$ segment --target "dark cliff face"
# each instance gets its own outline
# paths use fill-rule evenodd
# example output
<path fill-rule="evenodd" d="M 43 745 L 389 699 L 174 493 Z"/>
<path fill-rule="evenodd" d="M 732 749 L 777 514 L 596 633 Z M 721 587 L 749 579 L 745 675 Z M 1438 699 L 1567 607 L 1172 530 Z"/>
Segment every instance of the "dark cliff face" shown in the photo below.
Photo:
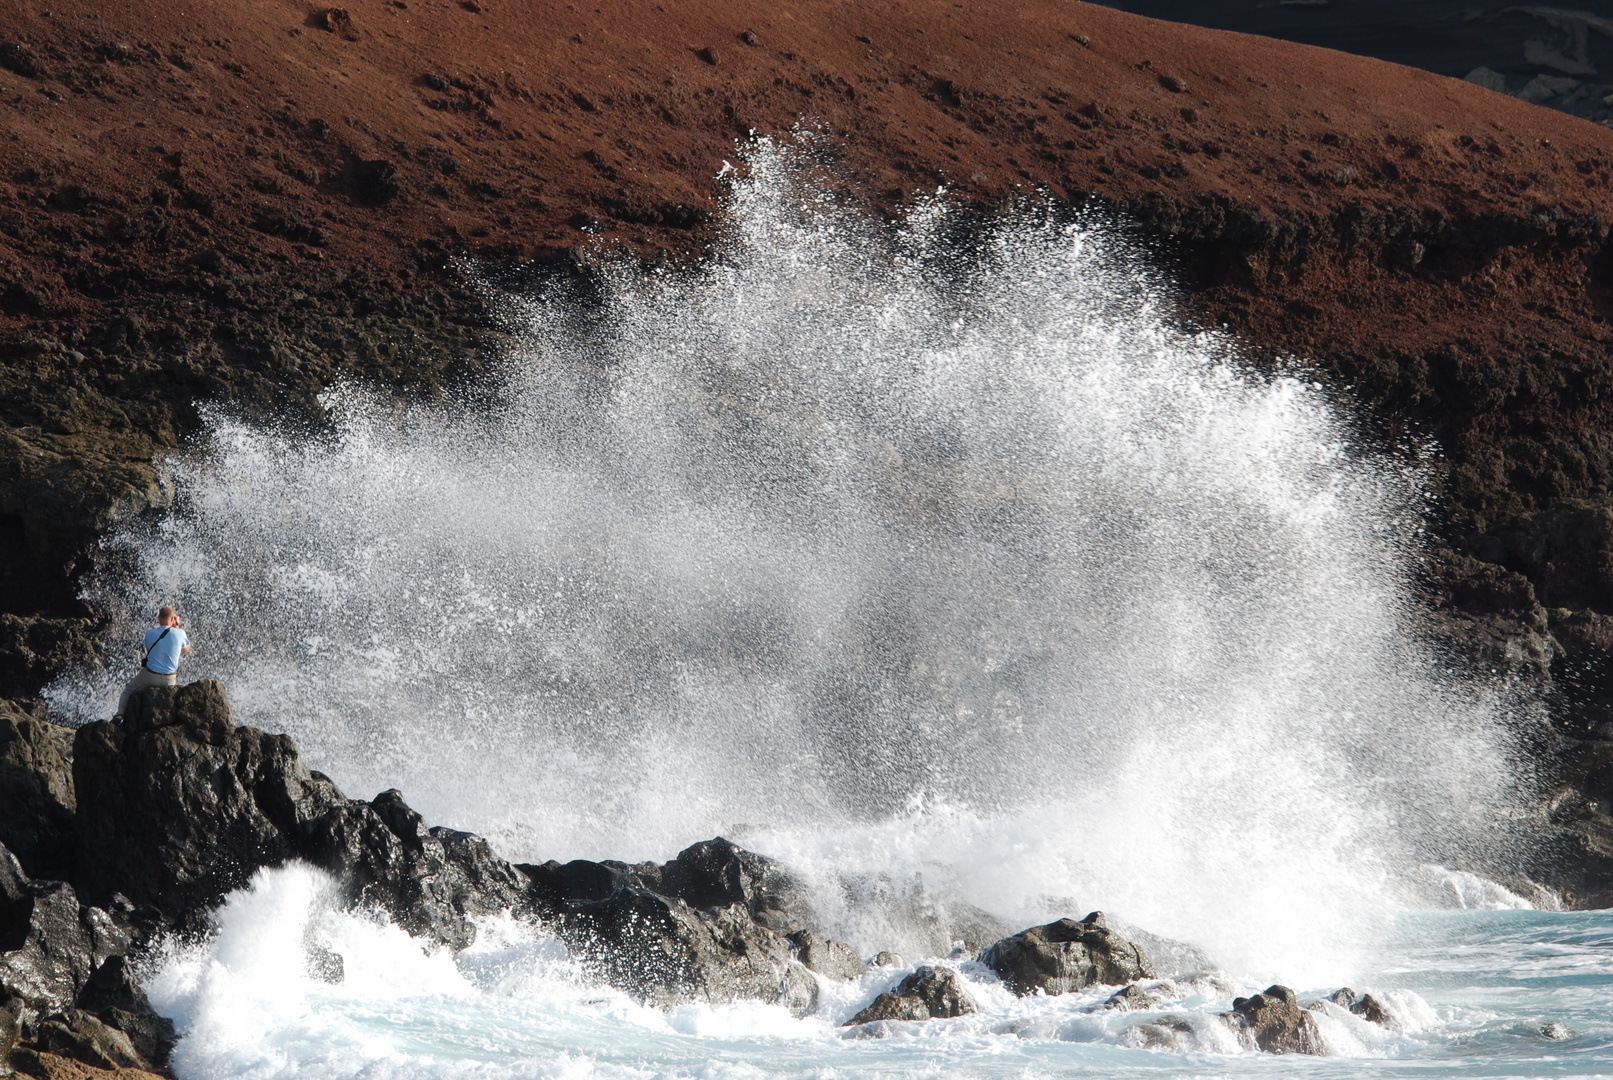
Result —
<path fill-rule="evenodd" d="M 1477 650 L 1562 668 L 1557 630 L 1613 607 L 1613 537 L 1574 533 L 1574 567 L 1498 539 L 1610 503 L 1613 257 L 1606 240 L 1613 132 L 1461 82 L 1361 58 L 1048 0 L 1004 10 L 939 4 L 893 9 L 695 3 L 594 12 L 561 5 L 364 4 L 339 14 L 267 7 L 217 7 L 200 23 L 161 3 L 68 3 L 16 14 L 0 35 L 0 450 L 0 696 L 27 697 L 90 644 L 96 617 L 76 600 L 76 583 L 105 528 L 170 499 L 152 462 L 197 427 L 197 402 L 318 419 L 317 392 L 345 372 L 425 395 L 460 384 L 498 342 L 497 324 L 455 260 L 466 256 L 518 286 L 533 275 L 587 273 L 590 245 L 622 245 L 653 261 L 695 259 L 718 227 L 715 177 L 749 132 L 788 135 L 803 118 L 824 134 L 846 194 L 889 216 L 936 186 L 984 213 L 1017 196 L 1108 207 L 1138 225 L 1182 283 L 1181 317 L 1238 334 L 1254 355 L 1307 357 L 1358 401 L 1383 438 L 1439 441 L 1445 537 L 1431 587 L 1446 620 Z M 1526 588 L 1488 588 L 1495 575 L 1519 577 Z"/>

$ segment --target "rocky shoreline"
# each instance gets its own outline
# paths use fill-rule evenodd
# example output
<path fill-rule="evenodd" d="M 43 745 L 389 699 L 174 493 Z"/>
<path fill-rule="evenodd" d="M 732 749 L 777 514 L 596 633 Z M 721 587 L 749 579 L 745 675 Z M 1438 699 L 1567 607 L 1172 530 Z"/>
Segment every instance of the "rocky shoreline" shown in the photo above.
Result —
<path fill-rule="evenodd" d="M 217 907 L 261 869 L 300 860 L 330 873 L 344 906 L 378 909 L 424 945 L 463 950 L 476 939 L 475 918 L 503 913 L 543 926 L 598 980 L 655 1006 L 747 1000 L 783 1005 L 798 1017 L 818 1011 L 820 981 L 860 978 L 872 964 L 814 927 L 811 907 L 783 865 L 719 838 L 692 845 L 666 864 L 605 862 L 510 864 L 478 836 L 424 823 L 395 790 L 367 802 L 345 798 L 328 778 L 306 767 L 290 737 L 236 726 L 222 684 L 203 681 L 141 693 L 123 723 L 99 722 L 71 731 L 6 712 L 0 719 L 0 1064 L 39 1078 L 64 1077 L 63 1059 L 98 1070 L 167 1072 L 175 1038 L 173 1024 L 154 1011 L 134 974 L 143 957 L 165 937 L 206 935 Z M 1020 931 L 969 955 L 1020 996 L 1117 987 L 1100 1009 L 1154 1008 L 1163 993 L 1149 954 L 1094 913 Z M 1235 1003 L 1219 1020 L 1238 1045 L 1271 1053 L 1321 1053 L 1322 1043 L 1312 1012 L 1329 1006 L 1299 1003 L 1291 989 L 1277 986 Z M 887 1024 L 965 1016 L 977 1008 L 953 966 L 920 966 L 846 1022 L 866 1037 L 888 1033 Z M 1388 1019 L 1377 1001 L 1342 989 L 1330 1002 L 1376 1023 Z M 309 945 L 309 975 L 334 982 L 344 977 L 340 955 Z M 1172 1046 L 1172 1025 L 1189 1021 L 1168 1015 L 1137 1030 L 1146 1045 Z M 899 968 L 901 959 L 881 952 L 872 963 Z"/>

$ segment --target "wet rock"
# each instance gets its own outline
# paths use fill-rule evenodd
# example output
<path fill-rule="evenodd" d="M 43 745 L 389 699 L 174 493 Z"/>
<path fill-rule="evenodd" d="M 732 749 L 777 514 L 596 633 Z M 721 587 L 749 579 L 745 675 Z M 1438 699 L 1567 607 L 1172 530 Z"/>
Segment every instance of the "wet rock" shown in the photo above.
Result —
<path fill-rule="evenodd" d="M 874 966 L 879 967 L 900 967 L 905 966 L 903 958 L 897 953 L 887 950 L 882 950 L 874 957 Z"/>
<path fill-rule="evenodd" d="M 662 892 L 660 865 L 652 863 L 630 865 L 616 861 L 595 862 L 577 859 L 563 865 L 552 860 L 543 864 L 517 864 L 517 868 L 533 882 L 535 896 L 543 903 L 553 908 L 562 904 L 599 901 L 607 898 L 621 888 L 638 888 Z"/>
<path fill-rule="evenodd" d="M 739 903 L 754 917 L 766 919 L 772 913 L 785 913 L 791 905 L 794 883 L 774 860 L 741 848 L 725 838 L 719 837 L 688 846 L 662 868 L 660 893 L 678 898 L 699 909 L 722 908 Z"/>
<path fill-rule="evenodd" d="M 1152 999 L 1138 984 L 1132 983 L 1122 988 L 1105 1001 L 1104 1009 L 1123 1011 L 1146 1010 L 1152 1006 Z"/>
<path fill-rule="evenodd" d="M 1155 973 L 1146 951 L 1110 930 L 1101 912 L 1093 912 L 1080 921 L 1067 918 L 1039 927 L 1027 929 L 993 944 L 980 957 L 1014 992 L 1023 996 L 1039 990 L 1049 995 L 1066 993 L 1096 984 L 1126 984 L 1140 978 L 1153 978 Z"/>
<path fill-rule="evenodd" d="M 65 879 L 71 875 L 76 805 L 71 768 L 72 731 L 28 717 L 0 704 L 0 844 L 12 851 L 29 877 Z"/>
<path fill-rule="evenodd" d="M 805 1015 L 816 1007 L 817 983 L 793 955 L 791 944 L 784 936 L 755 922 L 742 903 L 703 912 L 681 900 L 658 895 L 643 889 L 623 888 L 605 900 L 577 905 L 559 915 L 561 936 L 572 952 L 602 980 L 645 1001 L 665 1007 L 691 1001 L 718 1002 L 745 999 L 784 1004 L 796 1015 Z"/>
<path fill-rule="evenodd" d="M 939 1018 L 951 1018 L 976 1012 L 977 1007 L 957 972 L 949 968 L 922 966 L 902 980 L 895 990 L 882 993 L 843 1026 L 849 1026 L 886 1021 L 924 1020 Z"/>
<path fill-rule="evenodd" d="M 810 970 L 831 979 L 842 980 L 858 978 L 866 972 L 867 966 L 853 948 L 845 943 L 822 937 L 812 930 L 802 929 L 788 935 L 788 939 L 795 948 L 797 959 Z"/>
<path fill-rule="evenodd" d="M 1294 991 L 1282 985 L 1273 985 L 1260 993 L 1247 998 L 1241 997 L 1234 1000 L 1232 1012 L 1222 1014 L 1222 1019 L 1232 1026 L 1242 1040 L 1263 1052 L 1277 1054 L 1296 1053 L 1317 1055 L 1323 1052 L 1319 1029 L 1311 1012 L 1300 1007 Z"/>
<path fill-rule="evenodd" d="M 74 745 L 74 777 L 79 799 L 79 881 L 95 897 L 121 892 L 134 906 L 152 905 L 170 922 L 186 925 L 226 893 L 244 885 L 257 869 L 300 857 L 327 870 L 339 879 L 348 903 L 376 903 L 408 931 L 459 949 L 475 939 L 471 917 L 509 909 L 527 911 L 533 902 L 531 880 L 495 855 L 481 838 L 449 828 L 428 828 L 395 790 L 368 803 L 346 799 L 329 779 L 307 770 L 291 737 L 236 727 L 222 684 L 205 680 L 178 689 L 156 688 L 136 697 L 122 726 L 103 721 L 80 729 Z"/>
<path fill-rule="evenodd" d="M 1371 994 L 1359 995 L 1352 988 L 1344 987 L 1329 996 L 1329 1000 L 1347 1009 L 1353 1014 L 1374 1023 L 1383 1024 L 1388 1023 L 1388 1015 L 1380 1001 Z"/>
<path fill-rule="evenodd" d="M 0 1001 L 18 1001 L 35 1012 L 54 1012 L 72 1005 L 96 969 L 110 957 L 127 951 L 129 939 L 104 910 L 81 905 L 72 886 L 63 882 L 29 880 L 14 855 L 0 847 Z"/>
<path fill-rule="evenodd" d="M 1553 1041 L 1562 1041 L 1573 1037 L 1576 1033 L 1565 1024 L 1559 1021 L 1551 1021 L 1540 1028 L 1540 1033 L 1543 1038 Z"/>
<path fill-rule="evenodd" d="M 124 1034 L 140 1057 L 156 1068 L 166 1068 L 176 1039 L 174 1026 L 171 1020 L 156 1013 L 136 978 L 125 956 L 111 956 L 90 976 L 78 998 L 78 1007 L 108 1025 Z"/>
<path fill-rule="evenodd" d="M 380 906 L 407 932 L 460 950 L 476 940 L 472 917 L 510 910 L 524 914 L 532 905 L 531 880 L 494 854 L 483 838 L 443 827 L 426 828 L 419 815 L 405 805 L 399 792 L 388 791 L 369 804 L 348 801 L 307 824 L 294 847 L 295 853 L 339 877 L 348 903 Z"/>
<path fill-rule="evenodd" d="M 246 882 L 259 866 L 279 864 L 299 853 L 295 838 L 314 821 L 346 802 L 331 782 L 315 778 L 302 763 L 292 739 L 236 726 L 222 684 L 204 680 L 181 688 L 157 688 L 137 695 L 122 725 L 102 721 L 79 728 L 74 745 L 74 776 L 78 799 L 78 882 L 93 898 L 121 892 L 137 905 L 150 904 L 177 922 Z"/>

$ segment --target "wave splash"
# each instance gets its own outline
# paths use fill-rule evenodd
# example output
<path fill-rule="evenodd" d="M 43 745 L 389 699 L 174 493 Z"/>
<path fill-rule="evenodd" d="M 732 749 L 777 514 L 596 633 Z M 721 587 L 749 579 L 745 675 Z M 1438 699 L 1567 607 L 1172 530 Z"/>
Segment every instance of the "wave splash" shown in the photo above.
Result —
<path fill-rule="evenodd" d="M 1415 632 L 1407 582 L 1422 512 L 1417 473 L 1353 444 L 1347 416 L 1301 375 L 1253 373 L 1224 338 L 1174 328 L 1165 285 L 1114 229 L 1025 209 L 973 233 L 937 205 L 896 231 L 875 228 L 811 185 L 797 153 L 761 143 L 730 192 L 724 241 L 698 271 L 653 274 L 611 265 L 587 297 L 566 289 L 501 301 L 515 340 L 493 383 L 453 403 L 403 403 L 354 385 L 332 391 L 324 429 L 253 424 L 212 409 L 204 442 L 171 465 L 179 499 L 161 522 L 127 527 L 110 541 L 133 571 L 93 580 L 87 595 L 115 614 L 108 642 L 124 643 L 157 603 L 177 603 L 198 646 L 189 674 L 224 678 L 243 722 L 292 732 L 309 758 L 353 793 L 400 787 L 429 820 L 481 831 L 509 858 L 657 858 L 720 832 L 784 859 L 811 884 L 828 930 L 863 947 L 935 953 L 983 908 L 1011 926 L 1097 908 L 1203 947 L 1233 970 L 1341 981 L 1384 907 L 1405 902 L 1416 865 L 1463 862 L 1514 803 L 1505 710 L 1495 686 L 1450 674 Z M 87 717 L 106 714 L 120 672 L 82 673 L 51 688 L 54 704 Z"/>

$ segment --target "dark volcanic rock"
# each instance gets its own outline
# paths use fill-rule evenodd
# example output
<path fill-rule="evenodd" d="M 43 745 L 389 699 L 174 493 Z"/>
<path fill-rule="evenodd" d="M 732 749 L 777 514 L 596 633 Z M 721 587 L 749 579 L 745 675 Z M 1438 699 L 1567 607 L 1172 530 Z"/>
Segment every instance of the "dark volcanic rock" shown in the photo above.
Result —
<path fill-rule="evenodd" d="M 605 900 L 580 904 L 561 913 L 561 935 L 572 952 L 603 980 L 644 1000 L 664 1006 L 690 1001 L 716 1002 L 743 999 L 782 1003 L 798 1016 L 816 1008 L 817 985 L 811 974 L 794 958 L 791 943 L 784 936 L 754 921 L 741 903 L 701 912 L 685 902 L 640 889 L 622 888 Z"/>
<path fill-rule="evenodd" d="M 978 1007 L 963 985 L 961 977 L 953 969 L 921 966 L 903 980 L 894 991 L 884 992 L 843 1026 L 884 1021 L 906 1021 L 957 1017 L 976 1012 Z"/>
<path fill-rule="evenodd" d="M 129 939 L 104 911 L 81 905 L 72 886 L 63 882 L 31 881 L 11 853 L 0 847 L 0 1003 L 15 999 L 37 1012 L 53 1012 L 71 1006 L 98 966 L 128 949 Z"/>
<path fill-rule="evenodd" d="M 102 721 L 82 727 L 76 736 L 73 768 L 78 796 L 80 886 L 96 898 L 120 892 L 138 904 L 150 904 L 176 922 L 245 884 L 260 866 L 280 864 L 298 853 L 298 839 L 316 821 L 347 803 L 329 780 L 315 778 L 303 764 L 292 739 L 236 726 L 222 685 L 205 680 L 179 689 L 158 688 L 136 696 L 122 725 Z"/>
<path fill-rule="evenodd" d="M 529 879 L 492 853 L 482 838 L 445 828 L 428 828 L 393 790 L 368 803 L 346 799 L 329 780 L 306 769 L 291 738 L 236 726 L 222 685 L 202 680 L 179 689 L 157 688 L 136 697 L 122 726 L 105 721 L 80 728 L 75 745 L 74 772 L 79 799 L 79 882 L 94 896 L 121 893 L 136 904 L 151 904 L 172 922 L 187 923 L 261 868 L 299 857 L 327 870 L 339 879 L 348 902 L 378 905 L 410 932 L 460 949 L 475 938 L 469 916 L 508 909 L 525 912 L 534 901 Z"/>
<path fill-rule="evenodd" d="M 1126 984 L 1140 978 L 1154 978 L 1153 966 L 1144 950 L 1109 929 L 1101 912 L 1093 912 L 1080 921 L 1067 918 L 1026 930 L 993 944 L 981 954 L 981 961 L 997 973 L 1014 992 L 1023 996 L 1039 990 L 1049 995 L 1066 993 L 1096 984 Z"/>
<path fill-rule="evenodd" d="M 1323 1050 L 1319 1029 L 1311 1012 L 1300 1007 L 1294 991 L 1281 985 L 1274 985 L 1251 997 L 1234 999 L 1232 1012 L 1222 1014 L 1222 1018 L 1236 1029 L 1242 1038 L 1263 1052 L 1278 1054 L 1295 1053 L 1319 1055 Z"/>
<path fill-rule="evenodd" d="M 123 1033 L 140 1056 L 153 1067 L 166 1068 L 175 1040 L 175 1029 L 171 1020 L 156 1014 L 145 992 L 136 979 L 126 957 L 118 954 L 109 958 L 92 973 L 78 997 L 79 1008 Z"/>
<path fill-rule="evenodd" d="M 72 731 L 19 714 L 0 704 L 0 844 L 12 852 L 30 877 L 66 879 L 72 875 L 75 799 L 71 765 Z"/>
<path fill-rule="evenodd" d="M 744 850 L 725 838 L 718 837 L 689 846 L 662 868 L 660 893 L 679 898 L 696 908 L 723 908 L 736 903 L 743 905 L 753 917 L 765 918 L 769 912 L 784 912 L 794 885 L 773 859 Z"/>

